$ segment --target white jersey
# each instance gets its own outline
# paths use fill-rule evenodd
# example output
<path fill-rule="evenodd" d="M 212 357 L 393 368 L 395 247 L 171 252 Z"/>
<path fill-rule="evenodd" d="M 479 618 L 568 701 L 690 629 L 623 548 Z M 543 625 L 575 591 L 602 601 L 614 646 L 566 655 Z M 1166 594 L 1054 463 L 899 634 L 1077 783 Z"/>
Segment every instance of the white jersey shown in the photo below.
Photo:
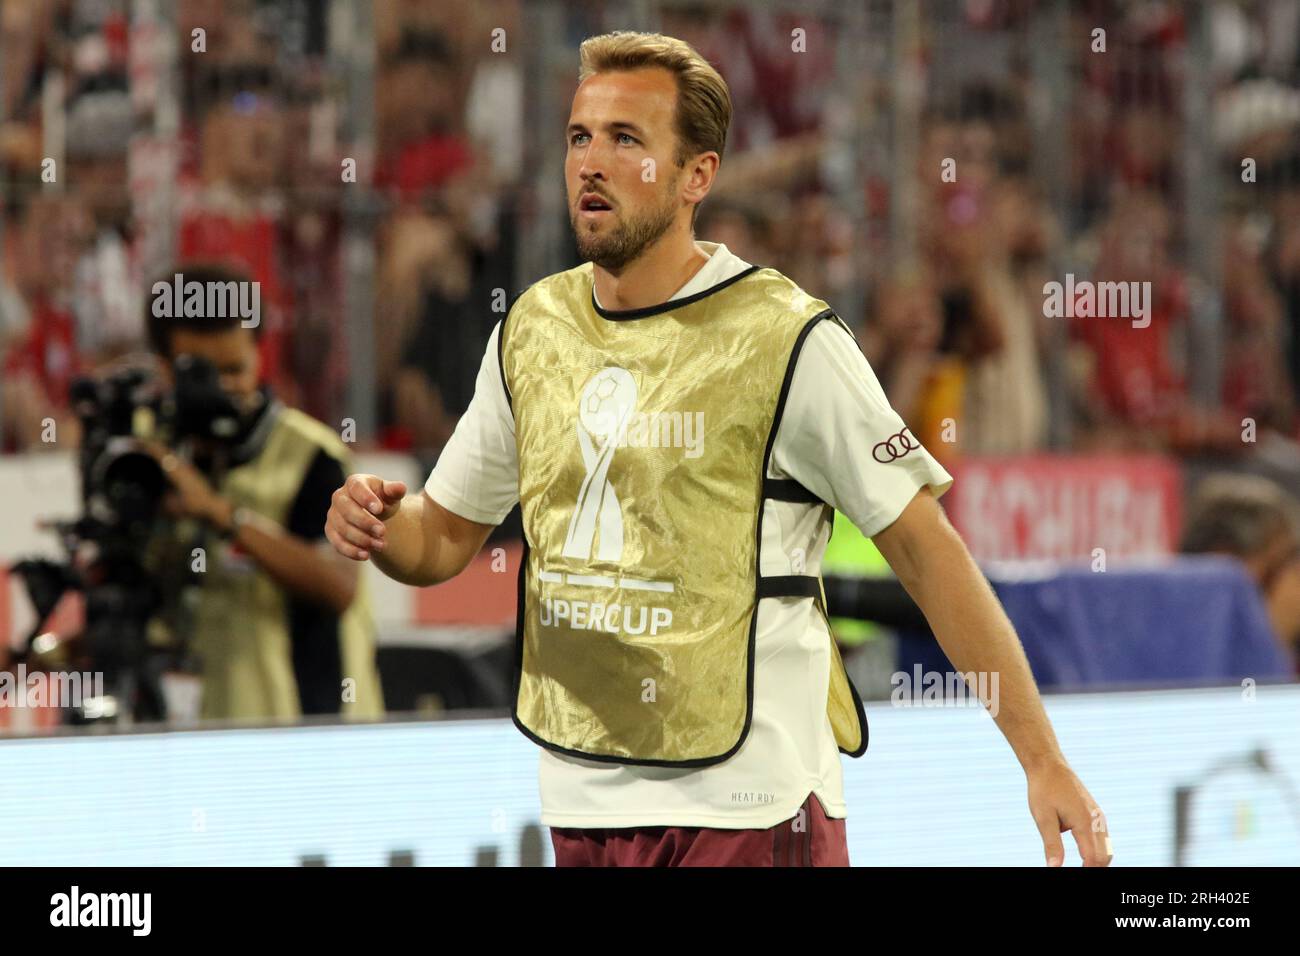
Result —
<path fill-rule="evenodd" d="M 542 749 L 539 774 L 543 825 L 561 827 L 686 826 L 720 828 L 768 828 L 793 817 L 811 792 L 817 795 L 830 818 L 846 818 L 839 750 L 826 712 L 832 654 L 824 620 L 810 599 L 785 597 L 758 601 L 751 731 L 735 755 L 720 764 L 690 769 L 633 766 L 574 758 Z M 920 489 L 928 484 L 938 496 L 949 488 L 953 478 L 920 446 L 893 460 L 872 450 L 905 428 L 853 338 L 837 322 L 819 322 L 807 337 L 795 368 L 771 459 L 769 477 L 793 479 L 849 517 L 868 538 L 890 526 Z M 428 494 L 445 508 L 471 521 L 498 525 L 518 501 L 518 467 L 513 414 L 504 390 L 497 349 L 500 324 L 487 344 L 472 400 L 424 486 Z M 789 556 L 803 551 L 806 573 L 817 575 L 830 527 L 817 536 L 820 505 L 767 501 L 762 520 L 764 575 L 789 575 Z M 750 267 L 720 244 L 696 243 L 711 258 L 672 299 L 701 293 Z"/>

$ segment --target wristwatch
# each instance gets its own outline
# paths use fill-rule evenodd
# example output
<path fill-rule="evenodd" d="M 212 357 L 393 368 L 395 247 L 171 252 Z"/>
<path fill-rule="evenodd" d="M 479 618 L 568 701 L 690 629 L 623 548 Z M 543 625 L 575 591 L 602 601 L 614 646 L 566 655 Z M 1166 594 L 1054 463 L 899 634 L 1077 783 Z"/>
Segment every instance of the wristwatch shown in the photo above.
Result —
<path fill-rule="evenodd" d="M 220 537 L 225 540 L 231 540 L 235 538 L 241 526 L 248 521 L 251 516 L 251 514 L 246 507 L 238 506 L 232 510 L 230 520 L 229 527 L 220 532 Z"/>

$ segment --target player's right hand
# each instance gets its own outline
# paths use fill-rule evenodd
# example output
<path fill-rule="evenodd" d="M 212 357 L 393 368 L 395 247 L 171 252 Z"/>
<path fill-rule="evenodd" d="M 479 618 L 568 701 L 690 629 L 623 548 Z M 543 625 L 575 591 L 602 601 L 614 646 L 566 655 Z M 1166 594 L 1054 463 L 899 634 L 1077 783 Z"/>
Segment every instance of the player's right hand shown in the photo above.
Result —
<path fill-rule="evenodd" d="M 407 490 L 402 481 L 387 481 L 377 476 L 368 474 L 354 474 L 347 477 L 345 484 L 334 492 L 325 527 L 326 537 L 339 553 L 354 560 L 363 561 L 368 559 L 373 551 L 383 551 L 385 544 L 385 529 L 383 523 L 395 515 Z"/>

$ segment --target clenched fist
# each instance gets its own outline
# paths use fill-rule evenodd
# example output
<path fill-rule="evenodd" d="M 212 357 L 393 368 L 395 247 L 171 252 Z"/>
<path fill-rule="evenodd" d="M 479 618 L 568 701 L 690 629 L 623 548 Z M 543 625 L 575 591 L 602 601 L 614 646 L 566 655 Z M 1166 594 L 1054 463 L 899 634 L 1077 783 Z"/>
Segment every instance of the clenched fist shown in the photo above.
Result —
<path fill-rule="evenodd" d="M 346 479 L 345 484 L 334 493 L 325 527 L 326 537 L 339 553 L 354 560 L 363 561 L 369 559 L 371 551 L 383 551 L 385 544 L 385 529 L 383 523 L 396 514 L 407 491 L 405 483 L 398 481 L 387 481 L 377 476 L 368 474 L 352 474 Z"/>

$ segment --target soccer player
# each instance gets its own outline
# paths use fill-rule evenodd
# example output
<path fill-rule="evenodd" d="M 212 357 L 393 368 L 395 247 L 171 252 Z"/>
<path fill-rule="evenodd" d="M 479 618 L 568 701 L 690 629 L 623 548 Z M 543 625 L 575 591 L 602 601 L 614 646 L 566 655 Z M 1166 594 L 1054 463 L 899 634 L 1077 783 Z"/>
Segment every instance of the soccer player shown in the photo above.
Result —
<path fill-rule="evenodd" d="M 953 481 L 894 413 L 851 333 L 828 306 L 773 269 L 748 264 L 721 245 L 694 240 L 693 221 L 719 170 L 732 108 L 726 82 L 690 45 L 662 35 L 617 33 L 586 39 L 567 131 L 565 171 L 570 218 L 583 265 L 537 281 L 519 296 L 488 342 L 471 403 L 420 494 L 375 475 L 352 474 L 335 494 L 326 534 L 340 552 L 415 587 L 443 582 L 463 570 L 518 501 L 526 539 L 520 577 L 513 722 L 541 748 L 542 822 L 551 828 L 557 865 L 848 865 L 840 752 L 859 757 L 867 747 L 867 723 L 827 625 L 818 569 L 836 508 L 877 544 L 926 616 L 953 664 L 962 672 L 997 672 L 1001 691 L 996 719 L 1027 774 L 1030 809 L 1051 865 L 1063 860 L 1061 833 L 1071 829 L 1085 863 L 1106 866 L 1112 856 L 1099 809 L 1059 751 L 1014 628 L 935 500 Z"/>

